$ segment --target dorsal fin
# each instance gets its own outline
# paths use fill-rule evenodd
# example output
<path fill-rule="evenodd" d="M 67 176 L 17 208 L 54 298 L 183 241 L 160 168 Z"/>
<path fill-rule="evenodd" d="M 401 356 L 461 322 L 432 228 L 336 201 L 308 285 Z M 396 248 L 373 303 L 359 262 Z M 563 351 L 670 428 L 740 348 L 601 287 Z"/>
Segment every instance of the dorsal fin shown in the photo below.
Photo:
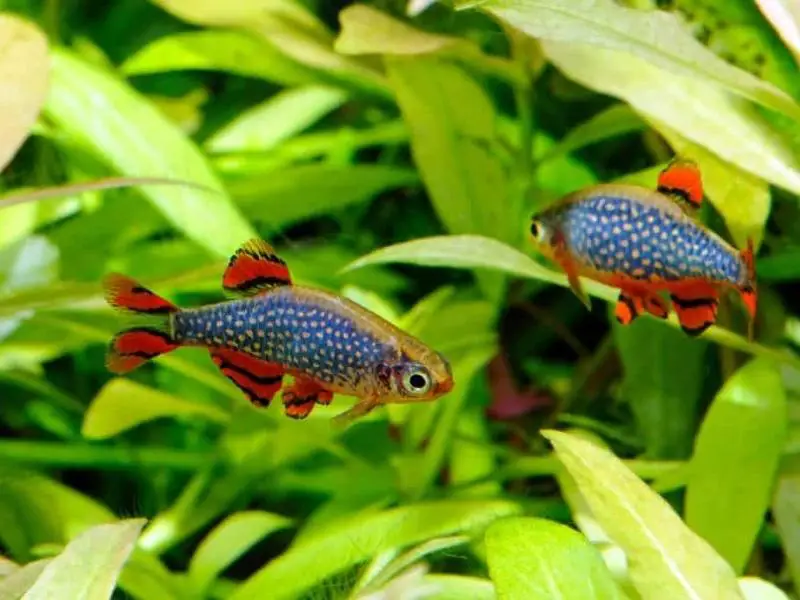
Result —
<path fill-rule="evenodd" d="M 675 159 L 659 174 L 657 191 L 677 199 L 681 205 L 693 211 L 700 207 L 704 195 L 700 170 L 695 162 L 687 159 Z"/>
<path fill-rule="evenodd" d="M 291 284 L 291 277 L 286 263 L 278 256 L 267 242 L 259 239 L 251 239 L 244 243 L 231 258 L 223 276 L 223 287 L 227 292 L 245 296 L 252 296 L 277 287 Z"/>

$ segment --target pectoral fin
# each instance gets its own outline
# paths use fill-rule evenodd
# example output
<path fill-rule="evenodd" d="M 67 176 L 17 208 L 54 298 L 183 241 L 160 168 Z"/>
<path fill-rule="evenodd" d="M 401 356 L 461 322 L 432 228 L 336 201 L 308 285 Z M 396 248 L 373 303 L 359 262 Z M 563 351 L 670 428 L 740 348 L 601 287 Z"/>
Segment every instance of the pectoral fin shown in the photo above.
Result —
<path fill-rule="evenodd" d="M 615 309 L 615 314 L 617 321 L 624 325 L 628 325 L 634 321 L 639 315 L 645 312 L 661 319 L 666 319 L 668 315 L 668 309 L 666 304 L 662 298 L 654 293 L 642 294 L 624 290 L 620 293 Z"/>
<path fill-rule="evenodd" d="M 332 399 L 332 393 L 320 385 L 312 379 L 300 376 L 297 376 L 292 384 L 283 391 L 282 399 L 286 416 L 296 419 L 303 419 L 309 416 L 316 404 L 328 405 Z"/>

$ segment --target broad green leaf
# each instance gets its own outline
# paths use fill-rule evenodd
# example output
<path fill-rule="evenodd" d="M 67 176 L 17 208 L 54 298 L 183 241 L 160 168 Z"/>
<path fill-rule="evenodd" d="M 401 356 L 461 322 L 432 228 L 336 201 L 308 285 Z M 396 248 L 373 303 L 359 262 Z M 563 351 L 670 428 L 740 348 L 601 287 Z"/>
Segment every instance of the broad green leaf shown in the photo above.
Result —
<path fill-rule="evenodd" d="M 748 576 L 739 579 L 739 584 L 742 592 L 746 600 L 789 600 L 789 597 L 779 588 L 773 584 L 757 577 Z"/>
<path fill-rule="evenodd" d="M 496 588 L 498 600 L 513 600 L 523 598 L 533 600 L 616 600 L 622 597 L 600 554 L 581 534 L 564 525 L 542 519 L 525 517 L 504 519 L 494 522 L 487 530 L 485 540 L 489 572 Z"/>
<path fill-rule="evenodd" d="M 691 473 L 686 492 L 685 518 L 688 525 L 713 546 L 732 566 L 739 575 L 743 572 L 757 539 L 772 497 L 774 483 L 787 435 L 787 403 L 779 368 L 774 362 L 766 359 L 755 359 L 738 370 L 721 388 L 706 415 L 697 437 L 691 464 Z"/>
<path fill-rule="evenodd" d="M 240 115 L 233 121 L 217 132 L 206 142 L 205 147 L 212 152 L 248 152 L 269 150 L 297 134 L 330 112 L 338 108 L 345 102 L 347 95 L 340 89 L 316 85 L 294 88 L 280 92 L 265 102 Z"/>
<path fill-rule="evenodd" d="M 520 199 L 513 196 L 507 175 L 492 145 L 496 139 L 496 111 L 485 91 L 458 66 L 431 58 L 393 58 L 387 58 L 387 73 L 402 114 L 410 130 L 412 154 L 439 217 L 450 232 L 456 234 L 479 233 L 508 242 L 515 241 L 521 214 Z"/>
<path fill-rule="evenodd" d="M 228 180 L 228 187 L 244 211 L 253 218 L 263 219 L 273 231 L 302 220 L 336 211 L 351 205 L 371 200 L 380 193 L 391 189 L 418 184 L 417 174 L 411 170 L 375 164 L 366 164 L 343 166 L 315 163 L 286 168 L 280 171 L 280 175 L 265 177 L 263 172 Z"/>
<path fill-rule="evenodd" d="M 764 15 L 774 27 L 776 31 L 794 55 L 797 60 L 800 60 L 800 5 L 793 0 L 757 0 L 758 7 Z"/>
<path fill-rule="evenodd" d="M 34 472 L 9 466 L 7 461 L 0 469 L 0 539 L 13 557 L 23 560 L 30 559 L 32 547 L 44 543 L 64 543 L 87 528 L 101 523 L 113 521 L 115 517 L 109 510 L 92 499 L 59 482 Z"/>
<path fill-rule="evenodd" d="M 50 561 L 34 584 L 23 597 L 23 600 L 48 600 L 54 598 L 70 598 L 85 600 L 103 600 L 111 598 L 120 572 L 134 547 L 146 519 L 131 519 L 111 524 L 99 525 L 82 533 L 68 544 L 61 553 Z"/>
<path fill-rule="evenodd" d="M 715 208 L 721 214 L 738 248 L 746 248 L 748 238 L 752 239 L 756 249 L 760 245 L 771 207 L 771 198 L 768 183 L 722 160 L 704 148 L 689 141 L 665 125 L 660 125 L 659 130 L 678 154 L 683 157 L 693 159 L 700 168 L 705 193 Z"/>
<path fill-rule="evenodd" d="M 703 78 L 692 78 L 667 72 L 636 57 L 619 52 L 585 45 L 545 42 L 541 45 L 546 55 L 566 76 L 591 89 L 623 99 L 657 128 L 663 122 L 689 140 L 708 149 L 724 160 L 755 176 L 792 191 L 800 192 L 800 164 L 787 143 L 751 105 L 718 89 Z"/>
<path fill-rule="evenodd" d="M 691 450 L 691 444 L 697 424 L 697 413 L 703 393 L 703 385 L 706 377 L 708 344 L 702 339 L 694 339 L 675 329 L 653 319 L 643 320 L 634 326 L 621 326 L 612 316 L 612 326 L 623 369 L 622 391 L 633 412 L 638 429 L 644 442 L 647 457 L 654 459 L 676 459 L 689 457 Z"/>
<path fill-rule="evenodd" d="M 103 157 L 115 169 L 125 176 L 163 177 L 190 181 L 212 189 L 214 194 L 175 187 L 144 188 L 143 193 L 176 227 L 191 239 L 217 256 L 227 258 L 245 240 L 255 236 L 255 232 L 231 202 L 218 179 L 199 150 L 149 102 L 112 75 L 79 59 L 65 50 L 57 50 L 52 57 L 52 78 L 50 94 L 44 112 L 62 132 Z"/>
<path fill-rule="evenodd" d="M 150 0 L 155 4 L 177 17 L 192 24 L 201 25 L 219 25 L 226 26 L 245 25 L 259 18 L 263 13 L 291 3 L 291 0 L 242 0 L 232 3 L 221 0 Z"/>
<path fill-rule="evenodd" d="M 427 584 L 426 589 L 431 589 L 425 600 L 462 600 L 466 598 L 473 600 L 495 600 L 496 596 L 494 587 L 491 581 L 476 577 L 468 576 L 440 574 L 431 574 L 424 577 L 423 581 Z"/>
<path fill-rule="evenodd" d="M 283 516 L 261 511 L 234 512 L 217 526 L 203 539 L 190 560 L 188 573 L 196 589 L 202 592 L 227 568 L 259 541 L 271 533 L 291 526 L 291 520 Z"/>
<path fill-rule="evenodd" d="M 647 62 L 681 76 L 710 82 L 727 90 L 800 120 L 800 107 L 782 90 L 724 61 L 691 36 L 690 30 L 674 15 L 660 10 L 642 10 L 623 7 L 611 0 L 573 0 L 566 2 L 559 0 L 490 0 L 480 3 L 480 7 L 492 13 L 534 37 L 549 41 L 587 45 L 591 52 L 598 50 L 610 50 Z"/>
<path fill-rule="evenodd" d="M 38 27 L 15 16 L 5 13 L 0 13 L 0 39 L 4 40 L 0 52 L 0 78 L 7 92 L 0 95 L 0 173 L 6 167 L 30 133 L 32 127 L 36 121 L 46 97 L 49 77 L 49 65 L 47 39 Z"/>
<path fill-rule="evenodd" d="M 496 519 L 518 513 L 520 509 L 516 504 L 507 501 L 444 501 L 409 505 L 373 514 L 359 515 L 337 522 L 318 534 L 308 537 L 268 564 L 243 583 L 229 599 L 234 600 L 265 596 L 275 600 L 298 597 L 329 577 L 358 564 L 385 550 L 407 546 L 432 538 L 460 533 L 474 534 Z"/>
<path fill-rule="evenodd" d="M 182 578 L 171 573 L 156 556 L 135 547 L 123 569 L 119 578 L 117 587 L 137 600 L 182 600 L 187 597 L 186 587 Z"/>
<path fill-rule="evenodd" d="M 252 32 L 233 30 L 202 30 L 164 36 L 148 44 L 126 60 L 120 68 L 122 72 L 129 76 L 187 70 L 203 70 L 222 71 L 248 77 L 253 77 L 288 85 L 311 83 L 316 79 L 313 70 L 298 63 L 284 54 L 277 48 Z"/>
<path fill-rule="evenodd" d="M 229 418 L 226 412 L 212 405 L 183 399 L 124 378 L 115 378 L 105 385 L 98 393 L 90 405 L 85 415 L 81 431 L 83 436 L 90 439 L 107 439 L 142 423 L 165 417 L 173 417 L 186 418 L 201 417 L 220 424 L 226 424 Z"/>
<path fill-rule="evenodd" d="M 788 569 L 794 581 L 800 581 L 800 475 L 782 474 L 778 480 L 772 504 L 772 511 L 776 529 L 781 541 L 781 545 L 788 564 Z"/>
<path fill-rule="evenodd" d="M 654 600 L 674 600 L 678 598 L 701 600 L 708 598 L 743 600 L 733 570 L 705 541 L 690 530 L 680 519 L 668 503 L 631 472 L 610 452 L 576 436 L 552 430 L 541 432 L 552 443 L 558 457 L 575 480 L 581 493 L 600 524 L 610 537 L 626 554 L 631 579 L 637 590 L 644 597 Z"/>
<path fill-rule="evenodd" d="M 396 263 L 468 269 L 487 269 L 500 271 L 512 275 L 567 287 L 566 276 L 541 265 L 516 249 L 496 240 L 476 235 L 452 235 L 423 238 L 382 248 L 360 258 L 346 266 L 343 270 L 348 271 L 372 265 Z M 749 342 L 744 337 L 713 325 L 705 334 L 703 338 L 755 355 L 769 357 L 785 363 L 798 364 L 797 359 L 791 353 Z M 588 294 L 610 302 L 616 302 L 619 292 L 607 286 L 585 279 L 581 283 Z M 674 328 L 679 326 L 673 314 L 668 321 Z"/>
<path fill-rule="evenodd" d="M 38 578 L 51 559 L 47 558 L 34 561 L 16 569 L 13 573 L 3 576 L 0 580 L 0 600 L 19 600 L 35 582 Z"/>

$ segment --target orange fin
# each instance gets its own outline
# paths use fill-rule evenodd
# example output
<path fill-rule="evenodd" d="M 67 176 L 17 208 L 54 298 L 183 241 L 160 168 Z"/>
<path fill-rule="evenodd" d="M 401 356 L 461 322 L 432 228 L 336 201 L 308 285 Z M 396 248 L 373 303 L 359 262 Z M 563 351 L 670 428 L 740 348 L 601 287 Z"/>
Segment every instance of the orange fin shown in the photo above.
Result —
<path fill-rule="evenodd" d="M 673 293 L 671 297 L 674 308 L 683 331 L 692 336 L 698 336 L 716 322 L 718 307 L 718 298 L 708 296 L 694 297 L 684 297 Z"/>
<path fill-rule="evenodd" d="M 123 374 L 133 370 L 149 360 L 178 348 L 179 344 L 175 343 L 168 334 L 155 328 L 137 327 L 120 332 L 113 337 L 106 357 L 106 365 L 111 372 L 118 374 Z"/>
<path fill-rule="evenodd" d="M 280 390 L 284 373 L 282 366 L 262 360 L 243 352 L 226 348 L 213 348 L 209 350 L 212 359 L 226 377 L 244 392 L 253 405 L 260 407 L 267 407 L 276 393 Z"/>
<path fill-rule="evenodd" d="M 116 273 L 112 273 L 106 276 L 103 281 L 104 295 L 108 304 L 119 310 L 141 314 L 167 314 L 179 311 L 175 305 L 157 295 L 128 276 Z"/>
<path fill-rule="evenodd" d="M 263 240 L 253 239 L 243 244 L 231 258 L 223 276 L 223 286 L 226 291 L 245 296 L 252 296 L 276 287 L 291 284 L 291 277 L 286 263 L 276 255 L 272 247 Z"/>
<path fill-rule="evenodd" d="M 615 317 L 620 324 L 626 326 L 636 320 L 643 310 L 641 299 L 631 295 L 624 291 L 621 291 L 615 307 Z"/>
<path fill-rule="evenodd" d="M 642 297 L 643 306 L 645 311 L 657 318 L 664 319 L 668 318 L 669 310 L 667 304 L 661 297 L 655 294 L 649 294 Z"/>
<path fill-rule="evenodd" d="M 306 418 L 312 411 L 315 404 L 320 404 L 325 405 L 330 404 L 333 394 L 312 379 L 306 377 L 298 376 L 293 383 L 283 391 L 282 398 L 285 409 L 285 414 L 291 418 L 300 419 Z"/>
<path fill-rule="evenodd" d="M 658 178 L 658 191 L 664 194 L 678 197 L 692 208 L 698 208 L 701 204 L 704 196 L 701 174 L 696 164 L 690 160 L 675 159 L 661 172 Z"/>

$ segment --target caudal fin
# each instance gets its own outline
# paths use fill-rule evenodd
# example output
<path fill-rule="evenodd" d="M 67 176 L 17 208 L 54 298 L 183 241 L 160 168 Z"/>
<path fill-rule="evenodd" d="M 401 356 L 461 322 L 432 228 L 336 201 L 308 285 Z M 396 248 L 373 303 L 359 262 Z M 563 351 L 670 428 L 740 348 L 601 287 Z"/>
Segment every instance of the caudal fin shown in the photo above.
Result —
<path fill-rule="evenodd" d="M 130 328 L 118 333 L 113 337 L 107 353 L 106 362 L 108 369 L 114 373 L 121 374 L 129 372 L 155 357 L 173 350 L 180 346 L 170 336 L 168 315 L 180 311 L 178 307 L 139 284 L 131 278 L 120 274 L 111 274 L 104 279 L 103 284 L 106 301 L 113 307 L 119 310 L 136 315 L 155 317 L 156 324 Z"/>

